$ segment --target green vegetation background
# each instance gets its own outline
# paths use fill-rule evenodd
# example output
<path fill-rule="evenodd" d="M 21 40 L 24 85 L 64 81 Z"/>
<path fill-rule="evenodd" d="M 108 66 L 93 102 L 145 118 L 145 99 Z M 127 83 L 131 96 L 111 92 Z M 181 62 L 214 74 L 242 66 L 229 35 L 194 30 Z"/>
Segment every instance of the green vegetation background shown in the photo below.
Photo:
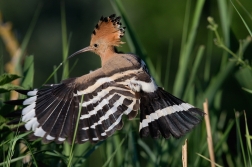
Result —
<path fill-rule="evenodd" d="M 252 76 L 250 64 L 251 60 L 252 46 L 249 38 L 252 25 L 252 1 L 248 0 L 235 1 L 233 2 L 239 13 L 235 9 L 230 0 L 201 0 L 153 1 L 127 0 L 115 1 L 93 0 L 55 1 L 45 0 L 21 1 L 9 0 L 0 2 L 0 8 L 4 21 L 11 22 L 15 36 L 22 45 L 24 55 L 34 55 L 34 76 L 33 83 L 22 86 L 27 87 L 39 87 L 43 84 L 65 57 L 82 48 L 89 45 L 90 35 L 101 16 L 108 16 L 114 13 L 122 15 L 126 26 L 126 37 L 122 39 L 127 43 L 119 48 L 120 51 L 136 53 L 146 61 L 156 81 L 168 91 L 200 108 L 205 99 L 209 99 L 209 108 L 216 163 L 222 166 L 251 166 L 251 152 L 249 136 L 245 139 L 246 128 L 243 115 L 239 121 L 234 112 L 243 114 L 246 110 L 247 120 L 251 119 L 251 94 L 241 88 L 252 89 Z M 72 166 L 182 166 L 181 157 L 181 145 L 188 137 L 188 166 L 210 166 L 209 162 L 195 153 L 198 153 L 209 158 L 206 135 L 205 125 L 204 121 L 188 135 L 177 140 L 173 139 L 166 140 L 162 139 L 154 140 L 150 138 L 140 139 L 138 135 L 138 119 L 132 121 L 124 120 L 125 125 L 124 129 L 108 139 L 96 145 L 88 143 L 76 146 L 73 155 Z M 25 153 L 32 152 L 33 157 L 29 165 L 66 166 L 69 162 L 69 145 L 56 145 L 52 143 L 48 145 L 41 145 L 40 141 L 28 142 L 30 146 Z M 86 53 L 74 58 L 69 62 L 69 69 L 65 67 L 60 69 L 47 83 L 59 82 L 62 78 L 80 76 L 100 67 L 100 58 L 92 53 Z M 23 154 L 19 152 L 18 145 L 13 144 L 8 136 L 1 135 L 1 160 L 0 165 L 7 165 L 17 166 L 22 165 L 21 160 L 14 163 L 7 163 L 8 158 L 20 158 Z M 1 75 L 4 71 L 4 66 L 10 59 L 4 43 L 1 39 L 0 44 L 1 65 Z M 1 126 L 2 134 L 13 135 L 8 128 Z M 213 16 L 215 21 L 209 29 L 208 17 Z M 21 68 L 27 60 L 23 57 L 20 62 Z M 2 100 L 7 100 L 6 95 L 2 95 L 0 101 L 3 107 Z M 8 154 L 12 145 L 13 157 Z M 244 144 L 246 153 L 241 152 Z M 32 28 L 31 38 L 27 37 Z M 4 110 L 0 110 L 0 114 L 4 116 Z M 215 32 L 220 36 L 219 41 Z M 216 31 L 215 24 L 219 24 Z M 248 129 L 252 124 L 248 122 Z M 34 28 L 30 27 L 34 22 Z M 62 75 L 62 69 L 66 70 Z"/>

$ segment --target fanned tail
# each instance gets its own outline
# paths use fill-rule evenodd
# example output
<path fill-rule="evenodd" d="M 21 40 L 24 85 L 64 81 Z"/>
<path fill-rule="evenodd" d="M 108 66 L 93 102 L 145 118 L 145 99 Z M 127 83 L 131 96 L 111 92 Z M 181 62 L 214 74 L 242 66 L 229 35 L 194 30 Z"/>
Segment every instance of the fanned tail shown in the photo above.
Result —
<path fill-rule="evenodd" d="M 149 135 L 154 138 L 158 138 L 161 134 L 164 138 L 168 139 L 171 135 L 178 138 L 184 135 L 198 124 L 200 123 L 204 114 L 201 110 L 177 98 L 169 93 L 165 91 L 161 88 L 158 88 L 154 93 L 148 93 L 142 92 L 141 98 L 140 111 L 140 125 L 139 129 L 141 137 L 146 137 Z"/>

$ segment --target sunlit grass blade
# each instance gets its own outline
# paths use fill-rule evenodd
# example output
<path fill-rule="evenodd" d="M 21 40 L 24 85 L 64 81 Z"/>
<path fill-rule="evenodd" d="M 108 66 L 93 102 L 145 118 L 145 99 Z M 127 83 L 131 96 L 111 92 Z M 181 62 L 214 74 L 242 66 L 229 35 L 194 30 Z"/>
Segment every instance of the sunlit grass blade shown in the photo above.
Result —
<path fill-rule="evenodd" d="M 184 84 L 185 86 L 185 81 L 188 69 L 188 65 L 189 61 L 192 56 L 192 52 L 193 46 L 197 32 L 197 29 L 199 25 L 201 13 L 205 2 L 205 0 L 198 0 L 196 4 L 195 10 L 192 20 L 192 25 L 190 30 L 188 33 L 188 37 L 185 43 L 185 46 L 181 46 L 183 49 L 180 54 L 179 64 L 177 73 L 174 84 L 173 94 L 179 97 L 181 97 L 183 92 Z"/>

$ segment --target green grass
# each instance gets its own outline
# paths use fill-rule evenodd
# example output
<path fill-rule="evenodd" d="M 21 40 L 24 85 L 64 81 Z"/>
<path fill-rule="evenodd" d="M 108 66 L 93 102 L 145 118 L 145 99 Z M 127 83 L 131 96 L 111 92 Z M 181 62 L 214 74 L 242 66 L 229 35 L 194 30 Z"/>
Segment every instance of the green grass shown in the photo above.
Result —
<path fill-rule="evenodd" d="M 227 116 L 227 111 L 219 111 L 218 110 L 224 92 L 222 86 L 229 77 L 235 73 L 239 73 L 236 77 L 237 81 L 243 85 L 244 89 L 250 93 L 252 89 L 249 82 L 252 77 L 251 72 L 251 64 L 245 59 L 243 55 L 252 38 L 247 38 L 241 41 L 237 50 L 230 48 L 230 25 L 231 27 L 230 5 L 239 16 L 251 37 L 251 31 L 248 25 L 235 5 L 232 1 L 225 3 L 222 1 L 218 1 L 220 22 L 216 23 L 213 18 L 209 17 L 208 20 L 209 24 L 206 36 L 206 45 L 197 46 L 195 42 L 205 0 L 198 0 L 194 7 L 191 0 L 188 0 L 186 4 L 184 25 L 182 35 L 181 49 L 179 57 L 178 70 L 175 80 L 173 93 L 178 96 L 200 108 L 204 100 L 208 99 L 209 103 L 210 119 L 213 137 L 213 141 L 216 164 L 220 166 L 242 166 L 249 167 L 252 163 L 251 141 L 252 137 L 249 132 L 246 114 L 245 112 L 235 112 L 231 118 Z M 208 149 L 206 140 L 206 130 L 204 122 L 187 135 L 179 139 L 172 138 L 168 140 L 162 139 L 155 140 L 150 138 L 144 139 L 139 138 L 138 129 L 139 118 L 129 121 L 124 117 L 124 128 L 107 139 L 96 144 L 90 144 L 89 142 L 82 144 L 66 143 L 59 145 L 52 143 L 44 145 L 39 139 L 31 142 L 27 140 L 28 133 L 17 133 L 10 130 L 11 126 L 7 125 L 8 119 L 4 116 L 13 110 L 13 107 L 5 105 L 2 102 L 9 99 L 8 91 L 17 88 L 9 83 L 19 77 L 15 75 L 7 75 L 1 74 L 0 79 L 0 88 L 1 92 L 0 101 L 0 166 L 22 166 L 22 159 L 29 155 L 31 160 L 28 166 L 72 166 L 76 167 L 87 166 L 102 166 L 106 167 L 111 166 L 134 166 L 138 167 L 143 166 L 149 167 L 158 166 L 169 166 L 173 167 L 182 166 L 181 155 L 182 157 L 181 148 L 185 140 L 188 139 L 188 166 L 210 166 Z M 170 67 L 171 61 L 174 55 L 172 54 L 173 44 L 172 39 L 169 43 L 168 57 L 166 61 L 160 58 L 154 64 L 148 55 L 139 40 L 121 1 L 117 0 L 110 0 L 112 6 L 117 14 L 122 16 L 123 20 L 123 24 L 127 27 L 126 39 L 131 52 L 135 53 L 141 57 L 147 64 L 151 73 L 154 77 L 158 84 L 167 89 L 172 71 L 166 69 Z M 61 79 L 67 79 L 71 70 L 67 62 L 67 58 L 71 35 L 67 34 L 65 5 L 63 3 L 61 9 L 62 35 L 62 45 L 63 51 L 62 62 L 59 66 L 55 67 L 52 73 L 45 82 L 46 84 L 52 76 L 56 82 L 59 75 L 57 73 L 61 66 L 63 70 Z M 22 78 L 22 88 L 32 88 L 34 79 L 34 56 L 26 56 L 23 67 L 19 61 L 18 67 Z M 26 47 L 39 14 L 40 9 L 38 8 L 21 48 Z M 212 56 L 214 45 L 223 50 L 221 57 L 221 63 L 213 65 Z M 229 138 L 236 138 L 237 143 L 232 146 L 235 151 L 231 150 Z M 20 151 L 19 146 L 22 141 L 27 147 L 25 152 Z M 162 62 L 167 62 L 164 73 L 161 66 Z M 245 126 L 241 126 L 240 120 L 244 118 Z M 231 133 L 236 126 L 236 137 Z M 218 70 L 213 72 L 211 68 L 214 65 Z M 215 114 L 217 110 L 220 114 Z"/>

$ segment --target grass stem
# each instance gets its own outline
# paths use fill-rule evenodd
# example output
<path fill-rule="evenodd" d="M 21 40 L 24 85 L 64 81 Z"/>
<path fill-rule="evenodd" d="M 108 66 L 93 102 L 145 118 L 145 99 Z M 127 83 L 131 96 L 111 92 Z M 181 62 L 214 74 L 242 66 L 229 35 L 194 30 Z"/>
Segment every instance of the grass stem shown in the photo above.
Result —
<path fill-rule="evenodd" d="M 206 129 L 207 133 L 207 140 L 209 153 L 211 162 L 211 167 L 215 167 L 215 159 L 214 152 L 213 143 L 211 130 L 210 119 L 208 108 L 208 104 L 207 99 L 203 104 L 204 111 L 206 114 L 204 118 L 205 118 Z"/>

